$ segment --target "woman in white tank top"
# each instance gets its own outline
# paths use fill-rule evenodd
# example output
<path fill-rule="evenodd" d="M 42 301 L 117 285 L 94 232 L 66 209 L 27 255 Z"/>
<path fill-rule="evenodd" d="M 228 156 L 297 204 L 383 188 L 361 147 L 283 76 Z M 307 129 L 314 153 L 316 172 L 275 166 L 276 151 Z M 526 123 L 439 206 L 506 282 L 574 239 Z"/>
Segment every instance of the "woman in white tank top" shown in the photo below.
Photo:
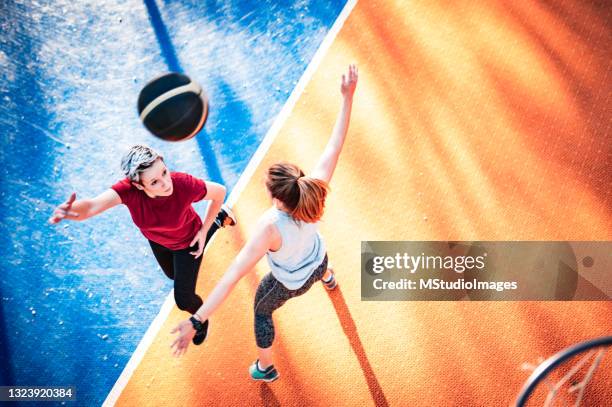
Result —
<path fill-rule="evenodd" d="M 304 293 L 316 282 L 321 280 L 327 289 L 335 289 L 336 283 L 333 271 L 327 268 L 327 256 L 324 242 L 318 231 L 317 225 L 322 216 L 329 183 L 337 164 L 348 130 L 353 98 L 358 78 L 357 67 L 351 64 L 346 75 L 342 75 L 341 92 L 343 99 L 342 106 L 329 141 L 311 176 L 306 176 L 298 166 L 288 163 L 273 164 L 267 171 L 266 188 L 273 205 L 260 219 L 254 233 L 200 308 L 189 320 L 183 321 L 171 331 L 180 333 L 172 345 L 176 357 L 183 354 L 196 331 L 194 327 L 207 320 L 229 294 L 240 279 L 253 270 L 256 263 L 266 254 L 271 270 L 260 282 L 255 299 L 255 333 L 259 357 L 249 368 L 251 376 L 254 380 L 272 381 L 280 377 L 272 361 L 272 346 L 274 335 L 272 313 L 289 299 Z"/>

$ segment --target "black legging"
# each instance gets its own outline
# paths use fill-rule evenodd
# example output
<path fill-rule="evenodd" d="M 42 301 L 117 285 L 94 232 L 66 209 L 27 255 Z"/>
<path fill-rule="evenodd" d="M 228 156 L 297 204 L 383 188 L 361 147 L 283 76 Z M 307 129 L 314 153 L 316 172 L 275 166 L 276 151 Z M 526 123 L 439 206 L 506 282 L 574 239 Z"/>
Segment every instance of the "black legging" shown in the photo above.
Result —
<path fill-rule="evenodd" d="M 296 290 L 289 290 L 269 272 L 261 281 L 256 292 L 254 308 L 255 316 L 255 333 L 257 346 L 260 348 L 267 348 L 271 346 L 275 336 L 272 314 L 275 310 L 282 306 L 285 302 L 291 298 L 299 296 L 308 291 L 315 282 L 321 280 L 327 268 L 328 259 L 326 254 L 325 258 L 304 284 L 303 286 Z"/>
<path fill-rule="evenodd" d="M 197 295 L 195 291 L 198 273 L 202 261 L 203 255 L 200 256 L 196 259 L 190 252 L 196 251 L 196 246 L 192 246 L 184 249 L 176 250 L 169 249 L 153 241 L 149 240 L 153 253 L 160 266 L 164 272 L 170 279 L 174 280 L 174 295 L 175 301 L 179 309 L 189 312 L 193 314 L 199 309 L 203 302 L 200 296 Z M 217 224 L 213 222 L 207 234 L 205 245 L 219 228 Z"/>

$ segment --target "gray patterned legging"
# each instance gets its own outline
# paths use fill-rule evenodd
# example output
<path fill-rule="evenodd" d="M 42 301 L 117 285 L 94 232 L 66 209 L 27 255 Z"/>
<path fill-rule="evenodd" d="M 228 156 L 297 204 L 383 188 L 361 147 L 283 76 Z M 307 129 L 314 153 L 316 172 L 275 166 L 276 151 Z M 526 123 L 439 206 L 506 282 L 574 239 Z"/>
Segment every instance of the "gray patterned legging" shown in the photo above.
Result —
<path fill-rule="evenodd" d="M 274 327 L 272 317 L 272 313 L 291 298 L 299 296 L 308 291 L 313 284 L 321 279 L 327 269 L 328 258 L 326 254 L 323 261 L 304 284 L 303 286 L 296 290 L 289 290 L 281 283 L 269 273 L 262 279 L 256 292 L 254 309 L 255 315 L 255 334 L 258 348 L 267 348 L 272 345 L 274 338 Z"/>

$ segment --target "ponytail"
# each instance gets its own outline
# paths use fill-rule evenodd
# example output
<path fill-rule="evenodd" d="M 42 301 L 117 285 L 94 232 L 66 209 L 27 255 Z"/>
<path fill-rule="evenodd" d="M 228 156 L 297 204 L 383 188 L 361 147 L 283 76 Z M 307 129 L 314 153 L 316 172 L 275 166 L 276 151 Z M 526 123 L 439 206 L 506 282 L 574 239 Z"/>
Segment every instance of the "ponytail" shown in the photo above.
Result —
<path fill-rule="evenodd" d="M 327 183 L 319 179 L 304 176 L 297 179 L 297 181 L 300 193 L 300 197 L 297 205 L 292 214 L 294 219 L 303 221 L 309 223 L 317 222 L 323 216 L 326 196 L 329 189 Z"/>
<path fill-rule="evenodd" d="M 272 196 L 282 202 L 291 215 L 295 220 L 310 223 L 317 222 L 322 217 L 324 210 L 325 200 L 329 187 L 327 183 L 321 180 L 310 177 L 306 177 L 299 167 L 289 163 L 279 163 L 271 166 L 268 170 L 266 185 Z"/>

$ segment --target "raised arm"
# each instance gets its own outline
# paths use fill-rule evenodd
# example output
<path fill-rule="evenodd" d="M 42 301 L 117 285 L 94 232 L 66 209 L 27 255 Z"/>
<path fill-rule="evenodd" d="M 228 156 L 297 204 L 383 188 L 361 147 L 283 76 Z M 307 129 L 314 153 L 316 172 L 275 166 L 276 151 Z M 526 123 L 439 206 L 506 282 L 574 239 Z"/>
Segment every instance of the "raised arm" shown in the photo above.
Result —
<path fill-rule="evenodd" d="M 235 259 L 194 316 L 201 321 L 206 321 L 225 300 L 233 290 L 239 280 L 248 273 L 253 271 L 256 264 L 265 254 L 269 248 L 275 233 L 274 226 L 260 221 L 260 224 L 256 227 L 256 231 L 241 250 Z M 195 333 L 193 326 L 189 320 L 184 320 L 175 327 L 170 333 L 178 332 L 179 336 L 174 341 L 171 346 L 175 347 L 174 356 L 181 356 L 186 350 Z"/>
<path fill-rule="evenodd" d="M 82 221 L 92 217 L 121 203 L 121 200 L 117 192 L 112 189 L 108 189 L 94 198 L 88 199 L 76 200 L 76 193 L 72 193 L 67 201 L 55 208 L 53 215 L 49 218 L 49 223 L 55 224 L 65 219 L 71 220 Z"/>
<path fill-rule="evenodd" d="M 312 177 L 322 180 L 329 183 L 337 164 L 348 130 L 351 114 L 353 97 L 358 79 L 358 71 L 356 65 L 350 65 L 348 75 L 342 75 L 341 92 L 343 99 L 342 106 L 330 138 L 325 149 L 312 173 Z"/>

